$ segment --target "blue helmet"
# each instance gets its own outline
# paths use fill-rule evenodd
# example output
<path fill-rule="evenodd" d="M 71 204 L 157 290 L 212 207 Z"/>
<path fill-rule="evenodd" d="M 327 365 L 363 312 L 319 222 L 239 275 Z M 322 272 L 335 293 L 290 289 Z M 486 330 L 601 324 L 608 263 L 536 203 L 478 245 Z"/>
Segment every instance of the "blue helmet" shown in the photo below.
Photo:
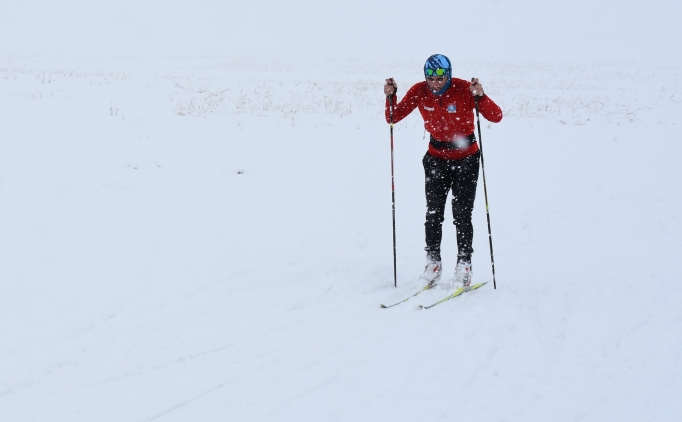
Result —
<path fill-rule="evenodd" d="M 424 72 L 425 78 L 436 75 L 441 76 L 451 77 L 452 71 L 451 63 L 449 59 L 445 56 L 440 54 L 434 54 L 428 58 L 424 66 Z"/>
<path fill-rule="evenodd" d="M 428 58 L 424 66 L 424 74 L 425 78 L 433 76 L 444 76 L 447 78 L 447 82 L 440 91 L 433 93 L 436 95 L 441 95 L 451 86 L 452 69 L 450 60 L 446 56 L 439 54 L 434 54 Z"/>

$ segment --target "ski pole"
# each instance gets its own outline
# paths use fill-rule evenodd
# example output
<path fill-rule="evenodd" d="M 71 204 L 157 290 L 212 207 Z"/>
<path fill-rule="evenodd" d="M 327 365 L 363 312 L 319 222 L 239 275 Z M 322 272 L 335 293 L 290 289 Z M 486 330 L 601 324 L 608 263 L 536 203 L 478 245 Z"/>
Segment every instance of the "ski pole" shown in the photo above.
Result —
<path fill-rule="evenodd" d="M 484 192 L 486 208 L 487 221 L 489 237 L 489 242 L 491 258 L 492 273 L 493 277 L 494 289 L 496 289 L 495 271 L 492 239 L 490 219 L 487 192 L 487 188 L 485 174 L 484 161 L 482 140 L 481 131 L 479 110 L 478 105 L 479 98 L 477 95 L 475 98 L 475 105 L 477 121 L 478 134 L 480 147 L 481 157 L 481 165 L 483 176 L 484 188 Z"/>
<path fill-rule="evenodd" d="M 394 173 L 394 152 L 393 129 L 393 101 L 395 94 L 394 94 L 389 97 L 389 101 L 390 107 L 389 106 L 390 136 L 391 158 L 391 171 L 392 193 L 392 209 L 393 231 L 393 252 L 394 274 L 394 287 L 398 288 L 397 287 L 397 269 L 396 246 L 396 233 L 395 210 L 395 196 Z"/>

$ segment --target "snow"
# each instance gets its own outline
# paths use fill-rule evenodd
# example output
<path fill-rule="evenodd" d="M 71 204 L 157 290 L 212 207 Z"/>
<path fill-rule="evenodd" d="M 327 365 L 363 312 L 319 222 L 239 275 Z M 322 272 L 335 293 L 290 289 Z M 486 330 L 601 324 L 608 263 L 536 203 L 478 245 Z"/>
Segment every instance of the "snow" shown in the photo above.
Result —
<path fill-rule="evenodd" d="M 423 129 L 416 113 L 395 127 L 398 264 L 398 289 L 393 289 L 388 128 L 382 119 L 381 79 L 366 74 L 355 60 L 339 60 L 316 72 L 312 63 L 284 60 L 256 73 L 242 59 L 97 59 L 8 57 L 0 65 L 2 122 L 0 126 L 1 270 L 0 412 L 6 421 L 235 420 L 646 420 L 675 421 L 682 417 L 677 397 L 682 389 L 680 361 L 682 318 L 680 307 L 680 172 L 679 167 L 680 65 L 636 62 L 583 65 L 470 62 L 459 64 L 457 74 L 476 75 L 507 114 L 499 125 L 483 123 L 483 137 L 498 282 L 425 312 L 415 308 L 446 295 L 438 290 L 388 310 L 378 308 L 414 290 L 423 264 Z M 479 190 L 475 211 L 475 281 L 491 280 L 483 197 Z M 447 217 L 444 229 L 444 274 L 454 273 L 455 232 Z M 418 80 L 419 66 L 390 64 L 402 88 Z"/>
<path fill-rule="evenodd" d="M 297 421 L 301 420 L 636 421 L 682 421 L 682 317 L 679 257 L 682 250 L 681 93 L 677 2 L 589 2 L 551 6 L 538 2 L 488 1 L 456 8 L 488 22 L 476 45 L 410 33 L 403 28 L 433 16 L 433 10 L 402 2 L 324 6 L 314 2 L 247 4 L 128 2 L 106 5 L 35 1 L 14 5 L 0 16 L 0 86 L 0 421 Z M 420 79 L 423 59 L 436 51 L 455 57 L 455 77 L 477 77 L 506 115 L 499 125 L 481 121 L 498 289 L 491 284 L 424 312 L 416 308 L 446 296 L 446 290 L 430 291 L 392 309 L 380 309 L 414 291 L 424 263 L 423 125 L 417 112 L 395 126 L 395 164 L 398 288 L 393 287 L 389 130 L 383 118 L 383 78 L 393 76 L 401 94 Z M 474 212 L 474 283 L 492 280 L 481 179 Z M 456 243 L 448 204 L 443 243 L 444 277 L 454 274 Z M 482 27 L 475 19 L 461 19 L 463 34 Z M 344 36 L 339 35 L 354 16 L 361 20 Z"/>

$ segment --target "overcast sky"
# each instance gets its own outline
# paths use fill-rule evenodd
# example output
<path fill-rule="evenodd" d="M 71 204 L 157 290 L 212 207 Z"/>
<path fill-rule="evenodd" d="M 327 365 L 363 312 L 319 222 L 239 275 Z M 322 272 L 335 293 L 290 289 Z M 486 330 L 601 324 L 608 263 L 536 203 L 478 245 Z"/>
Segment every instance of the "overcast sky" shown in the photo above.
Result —
<path fill-rule="evenodd" d="M 532 0 L 489 0 L 440 2 L 339 0 L 332 2 L 309 0 L 220 1 L 136 0 L 95 1 L 73 0 L 4 0 L 0 17 L 0 54 L 26 55 L 41 54 L 116 56 L 173 56 L 228 55 L 318 57 L 398 58 L 423 57 L 438 52 L 466 60 L 545 60 L 682 59 L 682 49 L 677 44 L 682 38 L 681 26 L 677 22 L 682 14 L 682 1 L 582 0 L 563 2 Z"/>

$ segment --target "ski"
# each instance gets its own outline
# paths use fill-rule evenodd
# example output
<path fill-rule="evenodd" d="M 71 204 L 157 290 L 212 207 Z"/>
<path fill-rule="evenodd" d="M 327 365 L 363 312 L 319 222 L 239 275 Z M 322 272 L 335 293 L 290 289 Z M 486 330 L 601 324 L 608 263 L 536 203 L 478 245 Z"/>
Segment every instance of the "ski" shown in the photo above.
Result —
<path fill-rule="evenodd" d="M 431 288 L 437 286 L 435 285 L 427 285 L 420 290 L 404 299 L 396 303 L 389 305 L 380 304 L 381 308 L 388 308 L 399 305 L 399 304 L 403 303 L 416 296 L 423 292 L 431 289 Z"/>
<path fill-rule="evenodd" d="M 482 283 L 471 286 L 469 290 L 466 290 L 462 287 L 456 288 L 455 292 L 444 298 L 439 301 L 427 306 L 420 305 L 420 309 L 428 309 L 433 307 L 439 304 L 461 295 L 466 292 L 478 289 L 489 282 Z"/>

